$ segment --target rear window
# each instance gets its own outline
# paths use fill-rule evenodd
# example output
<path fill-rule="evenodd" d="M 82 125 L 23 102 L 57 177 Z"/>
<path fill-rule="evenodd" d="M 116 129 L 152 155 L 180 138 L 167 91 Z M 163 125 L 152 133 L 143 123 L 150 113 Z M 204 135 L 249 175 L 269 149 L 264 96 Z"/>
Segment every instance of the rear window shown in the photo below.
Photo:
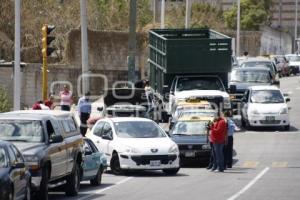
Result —
<path fill-rule="evenodd" d="M 71 117 L 67 118 L 63 118 L 59 119 L 60 124 L 64 132 L 64 133 L 68 134 L 72 134 L 76 132 L 77 132 L 77 126 L 73 118 Z"/>

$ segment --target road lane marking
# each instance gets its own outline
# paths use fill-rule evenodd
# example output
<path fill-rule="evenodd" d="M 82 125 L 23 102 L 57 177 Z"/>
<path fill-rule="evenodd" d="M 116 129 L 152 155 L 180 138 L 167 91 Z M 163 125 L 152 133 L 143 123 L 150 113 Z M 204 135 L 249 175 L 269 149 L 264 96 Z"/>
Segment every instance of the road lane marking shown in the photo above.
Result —
<path fill-rule="evenodd" d="M 248 161 L 244 162 L 245 163 L 241 166 L 244 168 L 256 168 L 258 164 L 258 162 L 252 161 Z"/>
<path fill-rule="evenodd" d="M 243 188 L 238 192 L 226 200 L 234 200 L 239 197 L 239 196 L 245 192 L 259 180 L 259 179 L 271 168 L 267 167 L 262 171 L 252 180 Z"/>
<path fill-rule="evenodd" d="M 273 162 L 272 164 L 272 168 L 286 168 L 288 164 L 288 162 Z"/>
<path fill-rule="evenodd" d="M 85 200 L 95 195 L 103 193 L 103 192 L 111 189 L 130 180 L 134 177 L 128 177 L 119 181 L 113 185 L 102 189 L 98 190 L 95 192 L 86 196 L 80 198 L 77 200 Z M 83 193 L 78 193 L 81 194 Z"/>

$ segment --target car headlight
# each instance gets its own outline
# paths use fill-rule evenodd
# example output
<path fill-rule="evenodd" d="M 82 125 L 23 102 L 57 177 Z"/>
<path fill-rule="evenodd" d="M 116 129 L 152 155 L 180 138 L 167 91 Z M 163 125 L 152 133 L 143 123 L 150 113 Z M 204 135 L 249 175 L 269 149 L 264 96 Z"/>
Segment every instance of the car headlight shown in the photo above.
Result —
<path fill-rule="evenodd" d="M 255 114 L 256 115 L 260 114 L 256 109 L 252 109 L 250 112 L 251 114 Z"/>
<path fill-rule="evenodd" d="M 133 147 L 126 147 L 124 152 L 128 154 L 137 154 L 142 152 L 138 149 Z"/>
<path fill-rule="evenodd" d="M 280 110 L 280 114 L 288 114 L 288 108 L 285 107 Z"/>
<path fill-rule="evenodd" d="M 231 108 L 231 104 L 230 97 L 226 97 L 223 99 L 224 105 L 224 109 L 230 109 Z"/>
<path fill-rule="evenodd" d="M 179 151 L 178 146 L 175 144 L 173 144 L 170 148 L 168 152 L 169 153 L 178 153 Z"/>

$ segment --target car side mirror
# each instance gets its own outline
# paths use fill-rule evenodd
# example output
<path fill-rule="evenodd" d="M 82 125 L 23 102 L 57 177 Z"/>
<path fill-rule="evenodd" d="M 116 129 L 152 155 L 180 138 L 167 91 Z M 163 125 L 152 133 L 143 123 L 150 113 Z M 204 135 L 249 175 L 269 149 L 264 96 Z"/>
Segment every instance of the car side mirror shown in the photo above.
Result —
<path fill-rule="evenodd" d="M 97 107 L 97 111 L 102 112 L 103 111 L 103 107 Z"/>
<path fill-rule="evenodd" d="M 63 137 L 60 135 L 52 135 L 50 138 L 50 143 L 59 143 L 63 141 Z"/>
<path fill-rule="evenodd" d="M 292 101 L 291 100 L 289 97 L 285 97 L 285 101 L 288 102 Z"/>
<path fill-rule="evenodd" d="M 280 85 L 280 81 L 276 80 L 274 80 L 273 82 L 272 80 L 272 85 Z"/>
<path fill-rule="evenodd" d="M 229 92 L 232 94 L 236 93 L 236 88 L 237 90 L 236 85 L 230 85 Z"/>
<path fill-rule="evenodd" d="M 84 150 L 86 156 L 87 155 L 91 155 L 92 153 L 92 151 L 87 147 L 86 146 Z"/>
<path fill-rule="evenodd" d="M 102 134 L 102 139 L 108 140 L 112 140 L 113 139 L 112 136 L 112 132 L 108 132 L 107 134 L 103 135 Z"/>
<path fill-rule="evenodd" d="M 21 162 L 22 163 L 16 163 L 14 166 L 13 164 L 13 168 L 18 169 L 25 168 L 25 163 Z"/>

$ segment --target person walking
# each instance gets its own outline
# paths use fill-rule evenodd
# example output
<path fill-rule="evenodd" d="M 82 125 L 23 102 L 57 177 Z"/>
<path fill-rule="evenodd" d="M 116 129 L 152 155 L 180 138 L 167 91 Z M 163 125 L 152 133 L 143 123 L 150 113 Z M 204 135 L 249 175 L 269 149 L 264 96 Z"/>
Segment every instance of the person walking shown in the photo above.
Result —
<path fill-rule="evenodd" d="M 72 102 L 72 91 L 70 91 L 68 86 L 66 85 L 64 85 L 63 90 L 59 92 L 60 100 L 61 110 L 66 111 L 70 111 L 71 106 Z"/>
<path fill-rule="evenodd" d="M 87 129 L 87 121 L 90 117 L 91 109 L 91 105 L 89 97 L 90 97 L 90 92 L 87 92 L 84 96 L 79 99 L 78 104 L 78 109 L 80 121 L 80 131 L 83 137 L 85 136 Z"/>
<path fill-rule="evenodd" d="M 233 150 L 233 135 L 235 131 L 237 126 L 231 118 L 232 118 L 232 112 L 230 111 L 226 111 L 224 114 L 225 120 L 226 118 L 227 126 L 227 143 L 224 148 L 224 164 L 225 168 L 232 168 L 233 160 L 233 154 L 232 156 Z"/>
<path fill-rule="evenodd" d="M 208 138 L 211 149 L 209 163 L 207 167 L 205 168 L 209 170 L 213 168 L 214 168 L 215 171 L 216 167 L 215 165 L 214 167 L 215 160 L 215 156 L 216 158 L 215 153 L 213 147 L 213 145 L 211 135 L 211 131 L 210 131 L 212 124 L 211 120 L 210 123 L 207 124 L 207 130 Z"/>
<path fill-rule="evenodd" d="M 213 149 L 215 154 L 214 165 L 212 169 L 212 171 L 218 170 L 219 172 L 223 172 L 224 170 L 224 155 L 223 150 L 224 146 L 227 141 L 227 127 L 226 122 L 222 116 L 221 112 L 219 112 L 217 117 L 211 127 L 211 140 L 213 144 Z"/>

